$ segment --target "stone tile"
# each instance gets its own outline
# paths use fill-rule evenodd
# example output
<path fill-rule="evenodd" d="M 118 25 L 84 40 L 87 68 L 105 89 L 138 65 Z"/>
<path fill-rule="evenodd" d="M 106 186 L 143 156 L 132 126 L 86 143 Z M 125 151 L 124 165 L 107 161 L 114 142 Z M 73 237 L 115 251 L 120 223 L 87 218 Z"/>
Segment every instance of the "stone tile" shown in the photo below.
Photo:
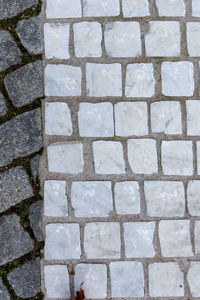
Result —
<path fill-rule="evenodd" d="M 153 22 L 149 22 L 149 30 L 145 37 L 146 55 L 149 56 L 157 57 L 170 56 L 179 56 L 180 54 L 180 26 L 178 22 L 170 21 L 151 21 Z"/>
<path fill-rule="evenodd" d="M 10 296 L 7 289 L 3 284 L 1 277 L 0 279 L 0 299 L 5 300 L 10 300 Z"/>
<path fill-rule="evenodd" d="M 49 181 L 45 181 L 44 188 L 44 215 L 46 216 L 59 217 L 63 217 L 68 216 L 68 202 L 66 192 L 66 183 L 65 181 L 53 180 L 47 180 Z"/>
<path fill-rule="evenodd" d="M 16 166 L 18 167 L 15 167 L 0 173 L 0 191 L 1 189 L 0 198 L 0 213 L 1 213 L 14 206 L 24 200 L 33 196 L 33 191 L 29 181 L 29 178 L 24 168 L 22 167 Z"/>
<path fill-rule="evenodd" d="M 181 110 L 180 103 L 177 101 L 158 101 L 160 102 L 155 102 L 151 104 L 151 126 L 152 132 L 156 132 L 158 133 L 162 132 L 166 134 L 180 134 L 182 133 L 181 114 Z"/>
<path fill-rule="evenodd" d="M 164 141 L 163 140 L 161 149 L 163 173 L 166 175 L 192 175 L 193 173 L 193 159 L 192 142 L 190 141 L 179 141 L 175 140 L 177 141 Z"/>
<path fill-rule="evenodd" d="M 21 0 L 9 0 L 3 1 L 5 0 L 0 0 L 0 20 L 10 18 L 17 15 L 27 9 L 32 7 L 32 6 L 37 4 L 39 0 L 25 0 L 27 1 Z"/>
<path fill-rule="evenodd" d="M 7 112 L 7 108 L 5 100 L 1 92 L 0 94 L 0 117 L 5 115 Z"/>
<path fill-rule="evenodd" d="M 200 174 L 200 141 L 198 141 L 196 142 L 197 148 L 197 173 Z"/>
<path fill-rule="evenodd" d="M 86 298 L 95 298 L 97 299 L 102 298 L 100 299 L 106 298 L 107 294 L 107 268 L 105 264 L 78 264 L 75 269 L 75 291 L 79 290 L 82 283 L 82 287 L 85 293 Z"/>
<path fill-rule="evenodd" d="M 51 19 L 52 18 L 77 18 L 82 16 L 81 9 L 81 1 L 79 0 L 72 0 L 74 1 L 68 0 L 47 0 L 46 9 L 46 17 Z"/>
<path fill-rule="evenodd" d="M 107 64 L 101 64 L 87 63 L 86 66 L 86 88 L 88 96 L 93 97 L 119 96 L 122 96 L 122 81 L 121 66 L 119 63 Z"/>
<path fill-rule="evenodd" d="M 160 221 L 159 228 L 159 235 L 161 247 L 162 256 L 167 257 L 176 257 L 193 256 L 191 245 L 190 234 L 190 224 L 188 220 L 162 220 L 164 221 Z"/>
<path fill-rule="evenodd" d="M 76 217 L 109 217 L 110 213 L 112 213 L 113 209 L 113 202 L 112 197 L 111 182 L 101 181 L 86 181 L 84 182 L 73 182 L 71 190 L 71 202 L 74 209 L 74 213 Z"/>
<path fill-rule="evenodd" d="M 70 25 L 67 23 L 64 24 L 60 23 L 47 23 L 45 24 L 44 25 L 44 35 L 45 53 L 45 57 L 48 59 L 55 59 L 53 58 L 60 59 L 67 59 L 70 57 L 69 50 L 69 33 Z"/>
<path fill-rule="evenodd" d="M 190 290 L 192 297 L 200 297 L 200 281 L 199 277 L 200 269 L 200 262 L 198 261 L 196 262 L 191 262 L 190 267 L 187 274 L 187 279 L 190 289 Z"/>
<path fill-rule="evenodd" d="M 116 210 L 117 214 L 121 215 L 130 214 L 139 214 L 140 212 L 140 192 L 138 183 L 133 181 L 125 181 L 123 182 L 117 182 L 114 187 L 114 197 Z"/>
<path fill-rule="evenodd" d="M 11 66 L 14 65 L 19 64 L 17 63 L 21 62 L 21 52 L 18 48 L 14 40 L 9 32 L 4 30 L 0 30 L 0 72 L 4 71 L 5 70 Z M 1 10 L 2 4 L 1 2 L 4 0 L 1 0 L 0 3 L 0 12 Z M 0 19 L 2 18 L 2 14 L 0 14 Z"/>
<path fill-rule="evenodd" d="M 84 244 L 85 254 L 88 259 L 103 259 L 120 258 L 121 245 L 120 238 L 120 228 L 119 223 L 105 222 L 96 222 L 92 223 L 88 223 L 85 225 L 84 238 Z"/>
<path fill-rule="evenodd" d="M 42 53 L 42 48 L 41 33 L 40 22 L 41 18 L 40 15 L 38 16 L 27 19 L 22 20 L 17 23 L 16 31 L 18 35 L 23 46 L 27 49 L 30 54 L 32 54 L 36 55 Z"/>
<path fill-rule="evenodd" d="M 156 141 L 152 139 L 132 139 L 128 140 L 128 160 L 132 170 L 134 173 L 143 174 L 152 174 L 158 172 L 157 154 L 156 145 Z"/>
<path fill-rule="evenodd" d="M 200 203 L 199 199 L 200 189 L 200 181 L 196 180 L 193 180 L 188 182 L 187 193 L 187 202 L 189 214 L 193 216 L 200 216 Z"/>
<path fill-rule="evenodd" d="M 187 135 L 200 135 L 200 122 L 199 118 L 200 110 L 200 101 L 198 100 L 188 100 L 187 102 L 186 100 L 187 118 Z"/>
<path fill-rule="evenodd" d="M 142 258 L 155 256 L 155 252 L 153 244 L 153 237 L 155 229 L 155 223 L 153 222 L 127 222 L 129 223 L 124 223 L 124 232 L 125 252 L 125 256 L 128 258 L 137 258 L 142 257 Z"/>
<path fill-rule="evenodd" d="M 45 105 L 45 133 L 48 135 L 64 135 L 68 136 L 72 135 L 72 125 L 70 109 L 66 103 L 56 102 L 46 102 Z"/>
<path fill-rule="evenodd" d="M 12 102 L 15 107 L 21 107 L 30 103 L 34 101 L 35 99 L 40 98 L 43 96 L 43 84 L 42 77 L 43 79 L 42 70 L 42 64 L 41 60 L 37 60 L 37 61 L 27 64 L 23 67 L 19 68 L 6 76 L 4 80 L 5 86 L 9 96 Z"/>
<path fill-rule="evenodd" d="M 148 121 L 147 119 L 148 115 L 147 108 L 147 104 L 144 102 L 140 102 L 136 101 L 138 102 L 119 102 L 114 106 L 115 116 L 115 123 L 116 135 L 121 136 L 128 136 L 135 135 L 139 136 L 148 134 Z"/>
<path fill-rule="evenodd" d="M 123 150 L 122 145 L 120 142 L 110 141 L 95 141 L 97 142 L 93 142 L 93 150 L 94 156 L 95 172 L 98 174 L 124 174 L 125 172 L 125 163 L 123 155 Z"/>
<path fill-rule="evenodd" d="M 119 262 L 111 262 L 110 264 L 111 282 L 111 291 L 112 297 L 122 298 L 127 297 L 140 297 L 144 296 L 144 280 L 143 267 L 141 263 L 139 262 L 129 262 L 121 261 Z"/>
<path fill-rule="evenodd" d="M 105 29 L 104 37 L 105 43 L 105 48 L 108 56 L 115 57 L 137 57 L 142 54 L 141 53 L 141 37 L 140 26 L 138 22 L 112 22 L 106 24 Z"/>
<path fill-rule="evenodd" d="M 175 96 L 179 97 L 184 96 L 192 96 L 194 92 L 194 71 L 193 64 L 190 62 L 186 61 L 182 61 L 180 62 L 163 62 L 161 67 L 162 79 L 162 93 L 167 96 Z"/>
<path fill-rule="evenodd" d="M 46 227 L 46 231 L 45 252 L 45 256 L 46 260 L 63 259 L 80 259 L 81 252 L 80 243 L 80 234 L 79 225 L 77 224 L 56 223 L 54 224 L 48 224 Z"/>
<path fill-rule="evenodd" d="M 158 9 L 159 16 L 175 16 L 173 17 L 178 16 L 185 16 L 185 5 L 184 0 L 167 0 L 169 1 L 161 0 L 156 0 L 156 4 Z"/>
<path fill-rule="evenodd" d="M 46 286 L 47 297 L 52 298 L 69 298 L 70 296 L 69 277 L 68 271 L 66 265 L 45 265 L 44 268 L 45 288 Z"/>
<path fill-rule="evenodd" d="M 22 267 L 18 268 L 9 273 L 7 277 L 10 284 L 14 290 L 17 296 L 24 298 L 28 298 L 33 297 L 38 293 L 40 292 L 41 288 L 41 279 L 40 272 L 41 274 L 40 267 L 40 257 L 39 259 L 38 257 L 34 259 L 25 263 Z"/>
<path fill-rule="evenodd" d="M 50 145 L 47 149 L 48 163 L 48 167 L 50 172 L 64 173 L 75 174 L 81 173 L 83 170 L 84 165 L 83 156 L 83 147 L 82 143 L 78 142 L 68 142 L 64 143 L 55 143 Z"/>
<path fill-rule="evenodd" d="M 31 111 L 20 114 L 0 126 L 1 137 L 0 148 L 1 146 L 0 157 L 0 166 L 4 166 L 10 163 L 17 158 L 26 156 L 38 151 L 39 151 L 42 145 L 41 120 L 41 114 L 40 109 L 36 109 Z"/>
<path fill-rule="evenodd" d="M 147 212 L 148 216 L 155 217 L 183 217 L 185 212 L 185 196 L 184 187 L 182 182 L 174 181 L 148 181 L 144 183 L 145 197 L 146 202 L 147 206 Z"/>
<path fill-rule="evenodd" d="M 192 16 L 196 17 L 200 17 L 200 4 L 198 0 L 192 0 Z"/>
<path fill-rule="evenodd" d="M 194 227 L 194 237 L 195 251 L 195 255 L 200 255 L 200 221 L 195 221 L 194 224 L 195 224 Z"/>
<path fill-rule="evenodd" d="M 155 81 L 153 73 L 153 64 L 149 63 L 139 63 L 135 64 L 128 64 L 127 67 L 126 75 L 125 90 L 125 96 L 128 97 L 150 97 L 154 95 L 154 91 Z"/>
<path fill-rule="evenodd" d="M 122 0 L 122 4 L 123 16 L 126 17 L 141 17 L 148 16 L 149 14 L 149 7 L 148 0 Z"/>
<path fill-rule="evenodd" d="M 154 263 L 149 265 L 149 284 L 150 296 L 153 297 L 179 297 L 184 296 L 184 285 L 183 274 L 180 269 L 178 263 L 170 262 L 166 263 Z"/>
<path fill-rule="evenodd" d="M 78 116 L 79 130 L 80 136 L 93 137 L 109 137 L 114 135 L 114 130 L 113 111 L 113 107 L 111 103 L 107 102 L 101 103 L 80 103 L 79 106 Z"/>
<path fill-rule="evenodd" d="M 80 96 L 81 94 L 81 81 L 82 73 L 80 67 L 76 67 L 72 66 L 59 64 L 57 65 L 52 65 L 50 64 L 46 66 L 45 71 L 45 95 L 48 96 L 62 96 L 60 97 L 69 96 Z"/>
<path fill-rule="evenodd" d="M 30 160 L 31 173 L 32 177 L 34 180 L 36 182 L 38 174 L 39 164 L 40 156 L 39 154 L 35 156 L 31 159 Z"/>
<path fill-rule="evenodd" d="M 102 54 L 101 44 L 102 38 L 102 33 L 101 24 L 97 22 L 82 22 L 78 23 L 73 24 L 74 38 L 75 55 L 78 57 L 100 57 Z"/>
<path fill-rule="evenodd" d="M 110 16 L 116 16 L 120 14 L 120 7 L 119 0 L 83 0 L 83 15 L 85 16 L 92 17 L 96 17 L 105 16 L 103 17 Z"/>
<path fill-rule="evenodd" d="M 42 201 L 38 201 L 34 203 L 29 207 L 29 215 L 30 225 L 38 241 L 42 241 L 43 239 L 42 221 Z"/>
<path fill-rule="evenodd" d="M 27 232 L 24 231 L 22 226 L 20 224 L 20 219 L 14 214 L 11 215 L 0 217 L 0 238 L 1 242 L 0 253 L 0 265 L 3 265 L 11 261 L 24 255 L 33 249 L 33 243 L 29 236 Z"/>
<path fill-rule="evenodd" d="M 200 32 L 200 23 L 198 22 L 188 22 L 187 25 L 187 45 L 189 56 L 200 56 L 200 49 L 199 51 L 200 45 L 200 36 L 199 38 Z"/>

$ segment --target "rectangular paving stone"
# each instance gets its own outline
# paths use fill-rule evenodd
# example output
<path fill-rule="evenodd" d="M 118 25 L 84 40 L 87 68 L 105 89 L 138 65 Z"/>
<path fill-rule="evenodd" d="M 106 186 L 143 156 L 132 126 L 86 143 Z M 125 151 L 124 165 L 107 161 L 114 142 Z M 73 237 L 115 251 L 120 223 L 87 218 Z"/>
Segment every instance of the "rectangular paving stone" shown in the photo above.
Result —
<path fill-rule="evenodd" d="M 189 101 L 186 101 L 187 119 L 187 135 L 191 136 L 192 135 L 200 135 L 200 125 L 199 116 L 198 118 L 200 111 L 200 101 L 198 100 L 191 100 L 193 101 L 188 100 Z"/>
<path fill-rule="evenodd" d="M 119 15 L 120 11 L 120 5 L 119 0 L 83 0 L 83 15 L 89 17 L 111 16 L 115 16 Z"/>
<path fill-rule="evenodd" d="M 187 276 L 187 280 L 190 288 L 191 295 L 194 297 L 200 297 L 200 286 L 199 275 L 198 275 L 200 271 L 200 262 L 198 261 L 196 262 L 191 262 L 188 272 Z"/>
<path fill-rule="evenodd" d="M 149 5 L 148 0 L 122 0 L 122 4 L 123 16 L 126 17 L 141 17 L 148 16 L 149 14 Z"/>
<path fill-rule="evenodd" d="M 192 16 L 197 17 L 199 17 L 200 15 L 200 4 L 198 0 L 192 0 Z"/>
<path fill-rule="evenodd" d="M 46 14 L 47 18 L 51 19 L 52 18 L 77 18 L 82 16 L 81 9 L 81 1 L 79 0 L 72 0 L 74 1 L 68 0 L 47 0 Z"/>
<path fill-rule="evenodd" d="M 185 5 L 184 0 L 167 0 L 169 1 L 161 0 L 156 0 L 156 4 L 158 9 L 159 16 L 167 16 L 171 17 L 180 16 L 184 16 L 185 14 Z"/>
<path fill-rule="evenodd" d="M 200 181 L 198 180 L 191 180 L 193 181 L 189 181 L 187 187 L 187 202 L 189 214 L 193 216 L 200 216 L 200 203 L 199 199 L 200 187 Z"/>

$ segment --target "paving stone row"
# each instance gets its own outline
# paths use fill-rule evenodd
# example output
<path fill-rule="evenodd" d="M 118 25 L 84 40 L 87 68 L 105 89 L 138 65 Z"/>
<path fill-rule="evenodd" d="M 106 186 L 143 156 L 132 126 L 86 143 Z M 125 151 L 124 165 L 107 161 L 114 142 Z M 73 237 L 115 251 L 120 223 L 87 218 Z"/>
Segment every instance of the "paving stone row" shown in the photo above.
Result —
<path fill-rule="evenodd" d="M 0 300 L 15 299 L 42 299 L 40 268 L 40 250 L 43 246 L 42 221 L 42 203 L 39 191 L 38 166 L 42 143 L 42 136 L 40 100 L 43 96 L 42 77 L 40 19 L 39 13 L 41 5 L 39 0 L 15 1 L 7 1 L 1 0 L 0 5 L 0 117 L 0 151 L 1 155 L 0 162 L 0 245 Z"/>

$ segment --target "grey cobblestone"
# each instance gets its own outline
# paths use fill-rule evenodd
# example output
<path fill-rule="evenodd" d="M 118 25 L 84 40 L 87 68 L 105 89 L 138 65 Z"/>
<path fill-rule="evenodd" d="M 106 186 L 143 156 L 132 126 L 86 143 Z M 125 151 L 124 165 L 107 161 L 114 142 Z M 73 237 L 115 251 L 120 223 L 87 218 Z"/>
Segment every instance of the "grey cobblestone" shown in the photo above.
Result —
<path fill-rule="evenodd" d="M 30 226 L 31 226 L 36 237 L 38 241 L 42 241 L 43 239 L 42 221 L 42 202 L 40 201 L 37 202 L 32 204 L 29 209 L 30 213 L 29 214 Z"/>
<path fill-rule="evenodd" d="M 5 0 L 0 0 L 0 19 L 5 19 L 18 15 L 18 14 L 23 12 L 26 9 L 32 7 L 32 6 L 37 4 L 39 0 L 25 0 L 27 1 L 19 0 L 9 0 L 3 1 Z"/>
<path fill-rule="evenodd" d="M 6 288 L 3 284 L 1 278 L 0 279 L 0 299 L 3 300 L 9 300 L 10 298 L 9 294 Z"/>
<path fill-rule="evenodd" d="M 7 110 L 6 104 L 3 96 L 1 92 L 0 94 L 0 116 L 2 116 L 6 114 Z"/>

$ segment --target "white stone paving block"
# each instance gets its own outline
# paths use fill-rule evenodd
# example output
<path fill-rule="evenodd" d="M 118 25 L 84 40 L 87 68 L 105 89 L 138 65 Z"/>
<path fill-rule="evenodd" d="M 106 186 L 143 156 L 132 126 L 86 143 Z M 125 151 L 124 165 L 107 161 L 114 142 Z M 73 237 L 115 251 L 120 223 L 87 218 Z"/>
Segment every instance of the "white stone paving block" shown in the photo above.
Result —
<path fill-rule="evenodd" d="M 154 67 L 153 69 L 153 64 L 149 63 L 138 63 L 134 64 L 128 64 L 127 67 L 126 73 L 125 92 L 125 96 L 128 97 L 150 97 L 154 95 L 155 80 L 154 77 L 153 73 Z"/>
<path fill-rule="evenodd" d="M 85 225 L 84 238 L 84 246 L 86 257 L 89 259 L 103 259 L 120 258 L 121 245 L 120 238 L 120 228 L 119 223 L 109 222 L 96 222 L 92 223 L 88 223 Z"/>
<path fill-rule="evenodd" d="M 200 135 L 200 117 L 199 119 L 200 111 L 200 100 L 188 100 L 187 102 L 186 100 L 187 118 L 187 135 Z"/>
<path fill-rule="evenodd" d="M 181 110 L 180 103 L 177 101 L 158 101 L 160 102 L 155 102 L 151 104 L 151 126 L 152 132 L 154 132 L 158 133 L 162 132 L 166 134 L 180 134 L 182 133 L 181 114 Z"/>
<path fill-rule="evenodd" d="M 117 182 L 114 187 L 114 197 L 116 210 L 117 214 L 121 215 L 130 214 L 139 214 L 140 212 L 140 191 L 138 182 L 130 181 L 125 181 L 123 182 Z"/>
<path fill-rule="evenodd" d="M 147 105 L 145 102 L 141 102 L 135 101 L 137 102 L 120 102 L 116 104 L 115 104 L 114 108 L 115 114 L 115 123 L 116 135 L 119 136 L 128 136 L 135 135 L 140 136 L 149 134 L 148 133 L 148 118 Z"/>
<path fill-rule="evenodd" d="M 78 142 L 68 142 L 64 143 L 55 143 L 48 146 L 47 150 L 48 164 L 48 168 L 50 172 L 64 173 L 75 174 L 81 173 L 83 170 L 84 165 L 83 156 L 83 147 L 82 143 Z"/>
<path fill-rule="evenodd" d="M 149 56 L 155 57 L 172 56 L 179 56 L 180 54 L 180 26 L 178 22 L 172 21 L 152 21 L 150 22 L 149 23 L 149 30 L 145 37 L 146 55 Z"/>
<path fill-rule="evenodd" d="M 175 96 L 179 97 L 184 96 L 192 96 L 194 92 L 194 68 L 192 63 L 187 61 L 183 61 L 179 62 L 163 62 L 161 67 L 162 79 L 162 93 L 167 96 Z"/>
<path fill-rule="evenodd" d="M 192 0 L 192 16 L 196 17 L 200 17 L 200 4 L 199 0 Z"/>
<path fill-rule="evenodd" d="M 198 22 L 188 22 L 187 25 L 187 45 L 189 56 L 200 56 L 200 23 Z"/>
<path fill-rule="evenodd" d="M 44 182 L 44 214 L 45 216 L 62 217 L 68 216 L 68 202 L 66 192 L 66 183 L 65 181 L 55 180 L 49 180 Z"/>
<path fill-rule="evenodd" d="M 81 285 L 81 283 L 85 294 L 85 296 L 88 300 L 90 298 L 101 299 L 105 299 L 107 296 L 107 268 L 105 264 L 78 264 L 75 268 L 75 291 L 79 290 Z"/>
<path fill-rule="evenodd" d="M 153 237 L 155 229 L 155 223 L 153 222 L 127 222 L 129 223 L 124 223 L 124 232 L 125 252 L 125 256 L 128 258 L 140 258 L 151 257 L 155 256 L 155 251 L 153 245 Z"/>
<path fill-rule="evenodd" d="M 102 33 L 101 24 L 97 22 L 82 22 L 78 23 L 73 24 L 74 38 L 75 55 L 78 57 L 100 57 L 102 54 L 101 45 L 102 37 Z"/>
<path fill-rule="evenodd" d="M 114 131 L 113 110 L 113 105 L 110 103 L 106 102 L 102 103 L 80 103 L 79 107 L 78 116 L 79 130 L 80 136 L 91 137 L 109 137 L 114 135 Z"/>
<path fill-rule="evenodd" d="M 79 224 L 53 223 L 55 224 L 48 224 L 46 227 L 45 253 L 45 258 L 46 260 L 63 259 L 80 259 L 81 252 L 80 243 L 80 235 Z"/>
<path fill-rule="evenodd" d="M 143 267 L 141 263 L 139 262 L 129 262 L 121 261 L 119 262 L 112 262 L 110 263 L 111 285 L 111 291 L 112 297 L 120 298 L 129 297 L 140 297 L 144 296 L 144 278 Z"/>
<path fill-rule="evenodd" d="M 145 197 L 146 202 L 147 206 L 147 212 L 148 216 L 155 217 L 180 217 L 184 216 L 185 210 L 185 200 L 184 187 L 182 182 L 174 181 L 148 181 L 144 183 Z"/>
<path fill-rule="evenodd" d="M 122 4 L 123 16 L 126 17 L 142 17 L 147 16 L 150 14 L 149 11 L 149 5 L 148 0 L 122 0 Z"/>
<path fill-rule="evenodd" d="M 198 220 L 199 221 L 195 221 L 194 224 L 195 224 L 194 227 L 194 237 L 195 251 L 195 255 L 200 255 L 200 221 Z"/>
<path fill-rule="evenodd" d="M 70 26 L 69 24 L 53 23 L 48 23 L 44 24 L 44 35 L 45 53 L 45 57 L 48 59 L 54 59 L 52 58 L 61 59 L 67 59 L 70 57 L 69 50 L 69 32 Z"/>
<path fill-rule="evenodd" d="M 96 17 L 105 16 L 103 17 L 110 16 L 116 16 L 120 14 L 120 7 L 119 0 L 83 0 L 83 15 L 86 16 L 92 17 Z"/>
<path fill-rule="evenodd" d="M 72 0 L 74 1 L 68 0 L 48 0 L 46 1 L 47 5 L 46 10 L 46 14 L 47 18 L 77 18 L 82 16 L 81 9 L 81 0 Z"/>
<path fill-rule="evenodd" d="M 154 263 L 149 265 L 149 288 L 150 296 L 153 297 L 179 297 L 184 296 L 184 281 L 183 274 L 180 269 L 178 263 L 170 262 L 166 263 Z"/>
<path fill-rule="evenodd" d="M 185 16 L 185 5 L 184 0 L 156 0 L 156 4 L 158 9 L 159 16 L 167 16 L 171 17 L 180 16 Z"/>
<path fill-rule="evenodd" d="M 86 88 L 88 96 L 93 97 L 119 96 L 122 96 L 122 81 L 121 66 L 119 63 L 107 64 L 101 64 L 90 63 L 86 64 Z"/>
<path fill-rule="evenodd" d="M 191 262 L 190 265 L 187 275 L 187 279 L 190 289 L 190 290 L 192 297 L 200 297 L 200 275 L 199 277 L 200 271 L 200 262 L 198 261 L 194 262 Z"/>
<path fill-rule="evenodd" d="M 81 81 L 82 73 L 80 67 L 76 67 L 67 65 L 61 65 L 63 64 L 54 65 L 50 64 L 46 66 L 45 71 L 45 95 L 48 96 L 80 96 L 81 94 Z"/>
<path fill-rule="evenodd" d="M 196 142 L 197 148 L 197 173 L 200 174 L 200 141 L 198 141 Z"/>
<path fill-rule="evenodd" d="M 189 220 L 164 220 L 159 222 L 159 235 L 161 247 L 161 252 L 163 257 L 178 257 L 193 256 L 190 237 L 190 225 Z"/>
<path fill-rule="evenodd" d="M 104 38 L 105 42 L 105 46 L 107 54 L 108 55 L 112 57 L 136 57 L 140 55 L 141 55 L 141 37 L 140 26 L 138 22 L 121 22 L 117 22 L 107 23 L 105 29 Z"/>
<path fill-rule="evenodd" d="M 111 186 L 111 182 L 101 181 L 88 181 L 82 182 L 73 182 L 71 192 L 71 199 L 72 207 L 74 208 L 74 212 L 76 217 L 108 217 L 113 210 L 113 203 Z"/>
<path fill-rule="evenodd" d="M 187 202 L 189 214 L 193 216 L 200 216 L 200 181 L 198 180 L 193 180 L 188 182 L 187 191 Z"/>
<path fill-rule="evenodd" d="M 93 142 L 93 152 L 94 156 L 95 172 L 98 174 L 124 174 L 125 172 L 125 163 L 123 155 L 123 150 L 122 145 L 120 142 L 112 141 L 95 141 L 97 142 Z"/>
<path fill-rule="evenodd" d="M 179 141 L 175 140 L 177 141 L 163 141 L 162 144 L 161 149 L 162 163 L 163 173 L 166 175 L 179 175 L 183 176 L 188 175 L 188 176 L 193 174 L 193 157 L 192 142 L 190 141 Z"/>
<path fill-rule="evenodd" d="M 47 294 L 47 297 L 52 298 L 69 298 L 70 296 L 69 277 L 68 271 L 66 265 L 45 265 L 44 268 L 44 272 L 45 286 Z"/>
<path fill-rule="evenodd" d="M 66 103 L 56 102 L 48 102 L 46 103 L 45 104 L 45 133 L 48 135 L 63 135 L 70 136 L 72 133 L 72 125 L 70 109 L 69 109 L 67 104 Z"/>
<path fill-rule="evenodd" d="M 156 145 L 156 141 L 152 139 L 131 139 L 129 140 L 128 141 L 128 160 L 130 165 L 133 172 L 137 174 L 152 174 L 157 172 L 158 171 L 157 152 Z"/>

